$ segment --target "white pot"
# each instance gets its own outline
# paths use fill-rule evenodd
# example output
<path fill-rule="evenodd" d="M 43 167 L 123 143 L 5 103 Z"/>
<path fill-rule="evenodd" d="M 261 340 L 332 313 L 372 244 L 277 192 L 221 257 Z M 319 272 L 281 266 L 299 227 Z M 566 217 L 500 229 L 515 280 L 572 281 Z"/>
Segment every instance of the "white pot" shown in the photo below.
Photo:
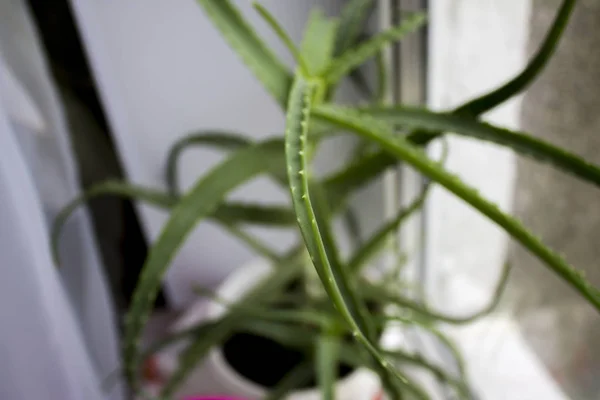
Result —
<path fill-rule="evenodd" d="M 237 373 L 227 362 L 220 348 L 214 348 L 203 364 L 197 367 L 175 397 L 205 394 L 219 394 L 236 396 L 250 400 L 264 399 L 267 390 Z M 271 271 L 271 267 L 266 261 L 260 260 L 244 266 L 231 274 L 217 290 L 218 296 L 231 302 L 237 301 L 247 292 L 258 284 Z M 336 400 L 369 400 L 377 398 L 380 388 L 378 377 L 372 372 L 366 369 L 358 369 L 336 383 Z M 211 301 L 201 300 L 192 305 L 189 309 L 175 325 L 174 330 L 178 331 L 189 327 L 203 320 L 217 318 L 228 311 L 226 307 L 218 303 Z M 160 371 L 168 375 L 176 366 L 177 353 L 182 346 L 160 353 L 157 359 Z M 320 392 L 316 389 L 304 389 L 292 393 L 286 398 L 290 400 L 320 400 Z"/>

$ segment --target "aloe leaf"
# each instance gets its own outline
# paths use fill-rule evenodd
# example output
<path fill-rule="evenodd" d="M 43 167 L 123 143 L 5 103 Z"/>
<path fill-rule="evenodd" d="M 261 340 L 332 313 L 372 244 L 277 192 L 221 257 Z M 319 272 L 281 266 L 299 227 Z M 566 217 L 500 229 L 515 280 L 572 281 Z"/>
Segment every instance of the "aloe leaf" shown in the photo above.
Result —
<path fill-rule="evenodd" d="M 436 337 L 452 355 L 455 362 L 459 377 L 466 382 L 466 372 L 465 363 L 461 353 L 453 342 L 444 334 L 439 330 L 434 327 L 433 323 L 427 323 L 418 318 L 407 318 L 395 315 L 381 317 L 384 327 L 391 321 L 396 321 L 407 325 L 418 326 Z"/>
<path fill-rule="evenodd" d="M 350 238 L 352 247 L 359 247 L 362 242 L 361 233 L 361 229 L 358 217 L 355 210 L 350 206 L 345 211 L 343 217 L 343 221 Z"/>
<path fill-rule="evenodd" d="M 266 171 L 284 155 L 279 142 L 267 141 L 238 151 L 207 174 L 187 193 L 173 209 L 165 226 L 149 253 L 141 273 L 125 323 L 124 360 L 127 377 L 132 387 L 136 388 L 135 371 L 139 361 L 138 340 L 151 309 L 163 276 L 171 261 L 186 238 L 200 220 L 207 217 L 216 210 L 219 204 L 232 189 Z"/>
<path fill-rule="evenodd" d="M 421 13 L 417 13 L 403 21 L 401 25 L 382 32 L 374 36 L 370 39 L 354 48 L 348 50 L 332 62 L 324 76 L 327 82 L 335 83 L 351 71 L 365 62 L 370 58 L 374 56 L 386 45 L 395 41 L 399 40 L 406 35 L 418 29 L 425 22 L 425 16 Z"/>
<path fill-rule="evenodd" d="M 314 8 L 311 12 L 306 26 L 301 48 L 302 57 L 307 64 L 308 74 L 312 76 L 320 75 L 329 65 L 333 55 L 334 43 L 337 27 L 337 21 L 332 19 L 328 19 L 320 8 Z"/>
<path fill-rule="evenodd" d="M 376 178 L 386 169 L 391 167 L 397 164 L 397 159 L 386 153 L 380 152 L 373 154 L 369 154 L 353 161 L 350 165 L 324 178 L 323 185 L 328 194 L 329 202 L 333 207 L 352 192 L 362 187 Z"/>
<path fill-rule="evenodd" d="M 534 56 L 523 70 L 519 74 L 509 81 L 496 89 L 466 103 L 454 110 L 457 114 L 475 117 L 480 115 L 490 110 L 526 89 L 536 78 L 543 70 L 556 50 L 561 37 L 567 25 L 577 0 L 563 0 L 562 4 L 556 15 L 554 20 L 542 44 Z M 409 139 L 412 143 L 424 145 L 444 132 L 437 132 L 417 131 L 409 134 Z"/>
<path fill-rule="evenodd" d="M 366 24 L 371 12 L 375 5 L 373 0 L 349 0 L 342 10 L 340 16 L 340 21 L 336 36 L 334 56 L 339 56 L 346 52 L 351 46 L 355 44 Z"/>
<path fill-rule="evenodd" d="M 497 206 L 483 198 L 472 188 L 462 182 L 459 178 L 443 169 L 436 163 L 432 161 L 418 148 L 412 145 L 405 139 L 397 135 L 385 124 L 366 115 L 338 107 L 321 105 L 315 108 L 312 112 L 315 117 L 337 124 L 341 128 L 350 130 L 370 140 L 377 142 L 382 148 L 413 167 L 424 175 L 441 185 L 497 224 L 559 276 L 591 303 L 600 312 L 600 291 L 588 282 L 581 273 L 568 264 L 564 259 L 546 246 L 516 219 L 501 211 Z"/>
<path fill-rule="evenodd" d="M 412 203 L 405 207 L 400 209 L 395 217 L 378 229 L 364 245 L 355 251 L 348 264 L 348 269 L 356 273 L 383 249 L 387 241 L 388 236 L 393 232 L 398 230 L 400 225 L 415 212 L 421 208 L 425 202 L 432 182 L 428 182 L 423 188 L 421 193 Z M 439 163 L 443 164 L 447 158 L 448 148 L 445 144 L 443 153 Z"/>
<path fill-rule="evenodd" d="M 60 234 L 67 220 L 78 207 L 98 197 L 105 196 L 114 196 L 138 200 L 159 208 L 170 209 L 178 202 L 177 198 L 161 191 L 119 181 L 107 181 L 93 186 L 74 199 L 62 209 L 55 219 L 51 230 L 51 250 L 55 265 L 60 265 L 59 252 L 59 244 Z M 296 220 L 292 210 L 286 207 L 276 206 L 267 206 L 232 202 L 230 203 L 221 203 L 209 218 L 229 227 L 240 223 L 259 224 L 264 226 L 285 227 L 295 226 Z M 258 242 L 254 238 L 252 242 Z"/>
<path fill-rule="evenodd" d="M 325 312 L 321 312 L 310 309 L 288 309 L 284 310 L 272 309 L 266 309 L 263 307 L 238 302 L 234 303 L 220 297 L 215 293 L 209 289 L 197 287 L 194 289 L 195 293 L 209 298 L 216 302 L 225 306 L 229 310 L 235 310 L 247 315 L 257 318 L 278 322 L 305 324 L 326 327 L 333 325 L 337 326 L 333 316 L 329 315 Z"/>
<path fill-rule="evenodd" d="M 258 13 L 285 45 L 299 65 L 303 72 L 308 73 L 308 66 L 302 55 L 287 33 L 272 14 L 263 6 L 254 0 L 253 6 Z"/>
<path fill-rule="evenodd" d="M 318 336 L 316 346 L 315 367 L 319 389 L 323 400 L 335 400 L 335 383 L 337 379 L 337 372 L 340 343 L 337 336 L 326 333 L 324 333 Z"/>
<path fill-rule="evenodd" d="M 509 130 L 462 116 L 445 113 L 437 113 L 426 110 L 403 107 L 374 107 L 358 109 L 362 113 L 378 120 L 401 125 L 401 127 L 422 129 L 434 131 L 445 131 L 495 143 L 508 147 L 520 154 L 549 164 L 581 179 L 600 186 L 600 167 L 577 156 L 563 149 L 524 133 Z"/>
<path fill-rule="evenodd" d="M 198 338 L 183 351 L 178 368 L 172 375 L 163 388 L 161 395 L 167 399 L 187 377 L 195 367 L 217 343 L 222 343 L 229 334 L 239 329 L 260 329 L 260 322 L 269 322 L 253 319 L 243 319 L 244 314 L 233 308 L 223 317 L 215 322 L 211 329 L 204 332 L 203 336 Z M 295 249 L 280 261 L 279 265 L 269 277 L 262 281 L 259 285 L 240 300 L 241 304 L 255 304 L 268 301 L 278 296 L 286 285 L 299 275 L 301 265 L 298 258 L 298 251 Z M 273 331 L 269 327 L 266 331 Z"/>
<path fill-rule="evenodd" d="M 489 314 L 498 306 L 507 285 L 511 268 L 510 263 L 505 263 L 491 299 L 487 306 L 472 314 L 465 316 L 451 316 L 437 312 L 400 294 L 386 290 L 378 286 L 370 286 L 367 284 L 361 287 L 366 298 L 374 298 L 379 299 L 383 298 L 390 303 L 412 311 L 418 316 L 424 317 L 432 320 L 457 325 L 469 323 Z"/>
<path fill-rule="evenodd" d="M 352 329 L 354 337 L 365 346 L 377 362 L 383 378 L 389 374 L 397 378 L 399 382 L 405 385 L 409 384 L 408 378 L 393 368 L 370 338 L 372 329 L 370 322 L 364 319 L 364 314 L 360 311 L 361 300 L 351 288 L 351 283 L 340 264 L 332 264 L 330 258 L 331 250 L 326 247 L 322 234 L 324 226 L 320 225 L 313 207 L 309 186 L 305 148 L 306 144 L 311 103 L 317 86 L 313 81 L 308 81 L 298 74 L 295 78 L 288 105 L 286 120 L 286 158 L 291 194 L 300 229 L 308 252 L 326 291 L 339 312 Z M 427 398 L 425 393 L 416 393 L 421 398 Z"/>
<path fill-rule="evenodd" d="M 384 248 L 388 238 L 391 233 L 397 231 L 400 225 L 415 212 L 421 208 L 425 201 L 429 190 L 430 184 L 428 183 L 423 189 L 419 197 L 406 207 L 401 209 L 393 219 L 386 223 L 372 235 L 370 239 L 359 248 L 355 252 L 348 263 L 348 269 L 354 273 L 358 272 L 363 267 L 379 253 Z"/>
<path fill-rule="evenodd" d="M 534 56 L 523 71 L 509 81 L 498 88 L 490 92 L 467 103 L 455 110 L 455 113 L 475 116 L 479 115 L 500 104 L 527 88 L 535 79 L 547 64 L 556 50 L 561 37 L 567 25 L 577 0 L 563 0 L 562 4 L 556 15 L 551 27 L 548 32 L 542 44 Z"/>
<path fill-rule="evenodd" d="M 264 244 L 258 239 L 253 235 L 249 234 L 239 227 L 235 225 L 225 223 L 220 226 L 231 235 L 237 238 L 257 254 L 263 257 L 268 260 L 272 261 L 276 261 L 279 259 L 279 255 L 273 250 Z"/>
<path fill-rule="evenodd" d="M 243 135 L 221 131 L 204 131 L 206 132 L 193 133 L 181 138 L 172 145 L 167 158 L 166 177 L 167 185 L 172 195 L 179 195 L 180 191 L 177 184 L 178 166 L 178 159 L 183 151 L 192 146 L 207 146 L 229 151 L 239 149 L 248 146 L 253 142 Z"/>
<path fill-rule="evenodd" d="M 178 367 L 170 377 L 161 390 L 161 398 L 170 398 L 187 377 L 200 360 L 204 358 L 214 347 L 216 343 L 221 343 L 234 332 L 235 327 L 239 322 L 239 317 L 227 316 L 219 321 L 202 335 L 197 338 L 183 351 L 178 360 Z"/>
<path fill-rule="evenodd" d="M 292 75 L 258 36 L 254 30 L 247 22 L 230 0 L 197 0 L 203 10 L 231 47 L 280 105 L 285 108 L 292 81 Z"/>
<path fill-rule="evenodd" d="M 307 383 L 311 379 L 314 370 L 313 363 L 306 361 L 301 363 L 293 369 L 279 382 L 268 393 L 264 400 L 279 400 L 291 392 Z"/>
<path fill-rule="evenodd" d="M 418 354 L 411 354 L 401 350 L 388 351 L 390 350 L 384 352 L 384 354 L 399 363 L 405 363 L 420 367 L 430 372 L 440 381 L 454 388 L 459 399 L 464 400 L 468 400 L 470 399 L 468 387 L 462 381 L 452 377 L 440 367 L 430 362 Z"/>

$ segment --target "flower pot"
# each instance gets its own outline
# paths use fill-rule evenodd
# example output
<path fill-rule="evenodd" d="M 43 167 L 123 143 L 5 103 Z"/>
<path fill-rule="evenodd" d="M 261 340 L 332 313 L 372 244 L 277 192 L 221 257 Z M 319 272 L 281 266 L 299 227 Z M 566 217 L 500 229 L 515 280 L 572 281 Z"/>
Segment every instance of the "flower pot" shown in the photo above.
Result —
<path fill-rule="evenodd" d="M 175 398 L 181 398 L 185 396 L 216 395 L 232 396 L 250 400 L 258 400 L 263 398 L 268 391 L 267 387 L 259 384 L 236 370 L 228 360 L 222 346 L 213 349 L 203 364 L 197 367 Z M 238 301 L 243 295 L 257 285 L 272 269 L 267 262 L 260 260 L 246 265 L 232 273 L 217 290 L 218 296 L 230 302 Z M 379 378 L 371 371 L 362 368 L 351 371 L 336 383 L 336 398 L 340 400 L 369 400 L 377 397 L 380 390 Z M 202 300 L 195 303 L 189 309 L 175 325 L 175 331 L 187 328 L 203 320 L 218 318 L 227 312 L 227 308 L 221 304 L 211 301 Z M 182 346 L 158 355 L 158 363 L 162 372 L 167 375 L 176 368 L 176 353 Z M 294 391 L 288 396 L 287 400 L 317 400 L 321 398 L 318 389 L 311 387 Z M 252 357 L 258 357 L 250 361 L 258 369 L 266 367 L 267 358 L 253 353 Z M 242 339 L 238 343 L 245 343 Z"/>

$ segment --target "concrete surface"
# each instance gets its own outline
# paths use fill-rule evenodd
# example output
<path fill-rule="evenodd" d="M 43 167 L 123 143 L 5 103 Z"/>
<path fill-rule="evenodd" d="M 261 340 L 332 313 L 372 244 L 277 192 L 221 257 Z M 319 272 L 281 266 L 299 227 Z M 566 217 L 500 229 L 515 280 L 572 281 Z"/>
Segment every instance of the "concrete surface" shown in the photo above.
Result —
<path fill-rule="evenodd" d="M 511 250 L 515 271 L 512 280 L 512 288 L 515 295 L 517 316 L 526 338 L 572 399 L 598 399 L 600 395 L 600 383 L 594 377 L 600 375 L 600 317 L 579 296 L 522 249 L 515 246 Z M 600 54 L 597 50 L 600 45 L 600 1 L 584 0 L 578 3 L 572 20 L 557 54 L 540 79 L 523 99 L 522 127 L 538 136 L 568 149 L 596 163 L 600 163 L 600 95 Z M 600 233 L 600 211 L 597 207 L 600 197 L 599 189 L 552 169 L 520 158 L 517 163 L 517 179 L 514 208 L 516 215 L 551 247 L 564 254 L 569 262 L 582 270 L 595 285 L 600 286 L 600 247 L 596 244 Z M 531 24 L 530 52 L 535 50 L 559 6 L 560 0 L 534 0 Z"/>

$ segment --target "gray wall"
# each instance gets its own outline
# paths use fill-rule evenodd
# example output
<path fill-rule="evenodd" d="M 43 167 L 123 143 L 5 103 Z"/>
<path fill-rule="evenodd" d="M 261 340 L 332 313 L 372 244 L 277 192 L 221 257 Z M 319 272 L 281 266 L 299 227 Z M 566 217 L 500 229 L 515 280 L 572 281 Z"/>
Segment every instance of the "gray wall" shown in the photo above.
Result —
<path fill-rule="evenodd" d="M 524 97 L 522 119 L 523 128 L 549 141 L 565 147 L 596 163 L 600 163 L 600 27 L 600 2 L 593 0 L 579 1 L 572 20 L 556 56 L 540 79 Z M 514 247 L 511 253 L 515 268 L 512 283 L 519 320 L 527 338 L 573 399 L 596 399 L 600 390 L 600 384 L 596 382 L 600 365 L 600 317 L 577 294 L 549 272 L 524 250 Z M 553 169 L 520 159 L 517 164 L 518 174 L 514 205 L 516 214 L 551 247 L 566 255 L 569 262 L 582 270 L 595 285 L 600 286 L 600 247 L 597 242 L 600 235 L 600 194 L 598 188 L 578 181 Z M 532 14 L 530 51 L 534 50 L 544 34 L 560 2 L 556 0 L 535 0 Z"/>

